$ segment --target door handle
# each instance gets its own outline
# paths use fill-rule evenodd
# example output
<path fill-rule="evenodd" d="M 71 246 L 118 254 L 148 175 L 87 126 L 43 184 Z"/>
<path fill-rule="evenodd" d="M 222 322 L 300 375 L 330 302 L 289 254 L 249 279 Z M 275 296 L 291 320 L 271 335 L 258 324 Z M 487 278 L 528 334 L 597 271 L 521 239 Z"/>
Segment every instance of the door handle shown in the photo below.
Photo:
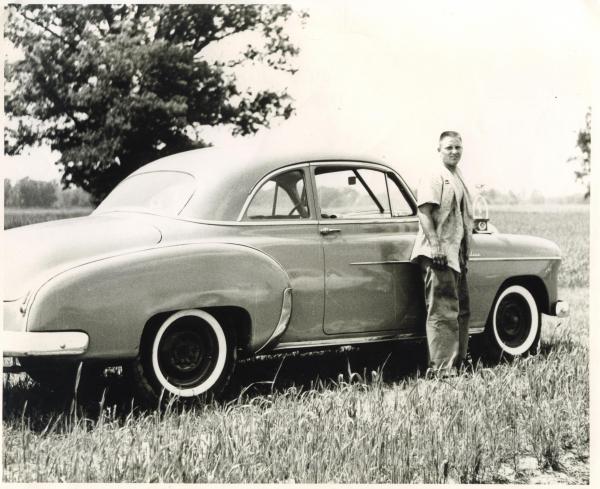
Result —
<path fill-rule="evenodd" d="M 323 235 L 334 234 L 332 233 L 337 233 L 341 232 L 341 229 L 337 228 L 322 227 L 324 228 L 320 228 L 319 232 Z"/>

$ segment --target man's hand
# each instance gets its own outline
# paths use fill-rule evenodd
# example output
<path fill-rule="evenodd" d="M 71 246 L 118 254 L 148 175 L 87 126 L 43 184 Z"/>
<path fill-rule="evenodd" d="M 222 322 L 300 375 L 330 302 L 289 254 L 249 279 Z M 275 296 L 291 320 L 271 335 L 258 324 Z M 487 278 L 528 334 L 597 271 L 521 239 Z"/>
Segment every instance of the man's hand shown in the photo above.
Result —
<path fill-rule="evenodd" d="M 439 244 L 432 248 L 432 267 L 439 270 L 443 270 L 447 268 L 448 264 L 446 255 L 443 251 Z"/>
<path fill-rule="evenodd" d="M 418 215 L 422 228 L 426 237 L 429 242 L 432 252 L 432 266 L 433 268 L 442 270 L 447 268 L 447 257 L 441 246 L 439 238 L 436 232 L 435 225 L 432 214 L 433 204 L 427 203 L 419 206 L 417 215 Z"/>

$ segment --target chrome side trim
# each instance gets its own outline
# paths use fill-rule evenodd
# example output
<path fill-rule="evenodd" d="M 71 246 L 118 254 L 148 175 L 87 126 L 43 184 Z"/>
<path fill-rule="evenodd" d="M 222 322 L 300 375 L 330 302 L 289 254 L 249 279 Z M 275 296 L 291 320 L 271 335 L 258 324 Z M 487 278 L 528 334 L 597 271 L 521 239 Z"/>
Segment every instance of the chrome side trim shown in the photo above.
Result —
<path fill-rule="evenodd" d="M 408 223 L 419 222 L 418 217 L 412 216 L 407 216 L 405 217 L 379 218 L 375 219 L 374 218 L 362 219 L 353 218 L 351 219 L 333 219 L 321 218 L 318 222 L 323 225 L 324 223 L 331 224 L 339 225 L 346 224 L 374 224 L 397 223 Z"/>
<path fill-rule="evenodd" d="M 353 262 L 349 264 L 351 265 L 369 265 L 390 264 L 394 264 L 411 263 L 410 260 L 388 260 L 386 261 L 380 261 L 358 262 Z"/>
<path fill-rule="evenodd" d="M 470 328 L 469 330 L 469 334 L 476 334 L 483 333 L 485 330 L 485 326 L 481 327 L 475 328 Z"/>
<path fill-rule="evenodd" d="M 3 356 L 13 356 L 17 357 L 32 356 L 49 356 L 78 355 L 83 353 L 88 349 L 89 338 L 86 333 L 70 331 L 68 332 L 24 332 L 4 331 L 1 336 L 2 342 Z"/>
<path fill-rule="evenodd" d="M 562 260 L 561 256 L 552 256 L 548 257 L 538 256 L 531 257 L 470 257 L 469 261 L 523 261 L 544 260 Z"/>
<path fill-rule="evenodd" d="M 355 344 L 373 343 L 386 341 L 390 341 L 412 339 L 421 339 L 425 338 L 424 336 L 413 334 L 415 333 L 403 333 L 399 334 L 394 334 L 374 336 L 364 337 L 359 337 L 339 338 L 319 340 L 309 341 L 303 341 L 280 343 L 272 351 L 277 351 L 295 349 L 312 348 L 336 346 L 341 346 Z"/>
<path fill-rule="evenodd" d="M 258 353 L 273 345 L 281 336 L 287 328 L 291 316 L 292 308 L 292 288 L 286 288 L 283 293 L 283 300 L 281 313 L 279 321 L 268 341 L 255 352 Z"/>

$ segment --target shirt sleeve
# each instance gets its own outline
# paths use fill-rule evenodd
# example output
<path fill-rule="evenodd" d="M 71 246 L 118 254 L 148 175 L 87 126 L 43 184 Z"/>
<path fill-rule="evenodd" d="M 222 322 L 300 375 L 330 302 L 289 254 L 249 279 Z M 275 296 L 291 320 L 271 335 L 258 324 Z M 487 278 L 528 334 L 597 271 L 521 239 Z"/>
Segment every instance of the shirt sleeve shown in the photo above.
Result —
<path fill-rule="evenodd" d="M 431 172 L 421 178 L 417 190 L 417 205 L 420 206 L 429 203 L 437 205 L 440 205 L 441 201 L 442 185 L 442 180 L 439 174 Z"/>

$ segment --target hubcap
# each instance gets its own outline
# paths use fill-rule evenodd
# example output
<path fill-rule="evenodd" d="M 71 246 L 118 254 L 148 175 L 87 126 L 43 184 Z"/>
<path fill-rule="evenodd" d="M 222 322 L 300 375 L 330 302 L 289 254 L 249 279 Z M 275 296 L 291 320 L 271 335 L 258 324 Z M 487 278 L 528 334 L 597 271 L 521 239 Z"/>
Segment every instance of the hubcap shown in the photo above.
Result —
<path fill-rule="evenodd" d="M 215 368 L 217 359 L 218 345 L 217 339 L 211 328 L 198 318 L 184 317 L 174 322 L 167 330 L 161 339 L 158 348 L 158 363 L 161 371 L 166 379 L 173 385 L 179 388 L 189 388 L 200 384 L 208 378 Z"/>
<path fill-rule="evenodd" d="M 532 322 L 532 317 L 528 302 L 524 297 L 519 294 L 514 293 L 506 295 L 498 306 L 497 315 L 497 329 L 498 335 L 503 343 L 507 346 L 513 348 L 520 346 L 528 337 L 531 330 Z"/>

